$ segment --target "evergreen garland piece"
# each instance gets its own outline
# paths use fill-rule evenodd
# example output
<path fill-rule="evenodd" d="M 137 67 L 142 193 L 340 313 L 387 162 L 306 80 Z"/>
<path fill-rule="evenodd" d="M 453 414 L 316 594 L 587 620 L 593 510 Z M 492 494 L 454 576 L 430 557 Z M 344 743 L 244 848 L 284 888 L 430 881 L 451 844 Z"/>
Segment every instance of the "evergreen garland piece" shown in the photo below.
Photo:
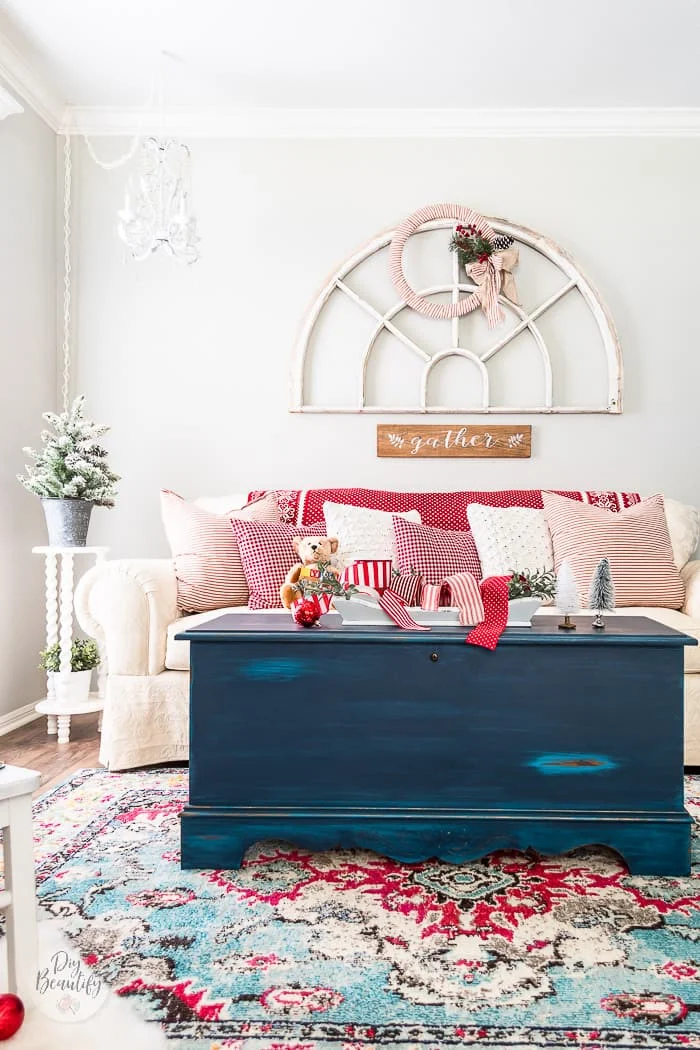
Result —
<path fill-rule="evenodd" d="M 84 419 L 84 396 L 78 396 L 68 411 L 59 414 L 48 412 L 42 415 L 56 433 L 44 429 L 41 434 L 42 448 L 37 450 L 27 447 L 22 450 L 36 461 L 26 467 L 26 475 L 17 475 L 18 480 L 28 490 L 43 499 L 74 499 L 89 500 L 99 506 L 112 507 L 119 477 L 109 467 L 106 461 L 107 453 L 98 440 L 110 427 Z"/>
<path fill-rule="evenodd" d="M 311 578 L 300 578 L 296 585 L 304 598 L 321 594 L 327 594 L 348 599 L 359 590 L 354 584 L 343 584 L 338 576 L 331 569 L 330 563 L 324 563 L 318 562 L 317 567 L 320 573 L 320 577 L 315 579 Z"/>
<path fill-rule="evenodd" d="M 489 240 L 482 236 L 474 225 L 466 225 L 458 224 L 450 241 L 450 250 L 458 252 L 459 262 L 465 266 L 475 262 L 485 262 L 494 252 L 494 246 Z"/>
<path fill-rule="evenodd" d="M 552 570 L 538 570 L 530 571 L 526 569 L 519 572 L 510 569 L 511 577 L 508 583 L 508 599 L 536 597 L 546 599 L 552 598 L 555 594 L 556 578 Z"/>
<path fill-rule="evenodd" d="M 615 592 L 611 574 L 609 561 L 605 556 L 598 564 L 591 580 L 589 595 L 589 607 L 597 612 L 592 625 L 599 628 L 604 627 L 604 622 L 601 615 L 603 611 L 613 611 L 615 607 Z"/>

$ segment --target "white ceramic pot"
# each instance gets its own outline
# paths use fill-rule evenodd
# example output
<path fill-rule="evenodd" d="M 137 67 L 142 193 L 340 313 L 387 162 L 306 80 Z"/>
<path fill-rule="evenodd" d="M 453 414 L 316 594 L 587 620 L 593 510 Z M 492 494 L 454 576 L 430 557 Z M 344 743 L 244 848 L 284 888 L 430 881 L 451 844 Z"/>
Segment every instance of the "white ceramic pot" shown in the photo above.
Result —
<path fill-rule="evenodd" d="M 89 698 L 92 670 L 86 670 L 73 672 L 55 672 L 53 676 L 54 687 L 57 704 L 61 706 L 71 706 L 75 704 L 87 703 Z"/>

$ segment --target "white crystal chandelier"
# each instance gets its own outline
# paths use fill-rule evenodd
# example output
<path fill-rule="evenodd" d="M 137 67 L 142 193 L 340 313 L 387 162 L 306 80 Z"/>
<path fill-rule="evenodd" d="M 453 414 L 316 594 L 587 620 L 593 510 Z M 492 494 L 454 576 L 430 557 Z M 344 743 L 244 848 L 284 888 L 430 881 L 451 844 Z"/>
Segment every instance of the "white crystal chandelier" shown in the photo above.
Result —
<path fill-rule="evenodd" d="M 124 208 L 119 214 L 118 232 L 134 259 L 142 260 L 162 248 L 181 261 L 190 264 L 196 261 L 200 256 L 196 217 L 192 214 L 190 174 L 190 151 L 188 146 L 178 140 L 150 137 L 142 141 L 138 179 L 127 188 Z"/>

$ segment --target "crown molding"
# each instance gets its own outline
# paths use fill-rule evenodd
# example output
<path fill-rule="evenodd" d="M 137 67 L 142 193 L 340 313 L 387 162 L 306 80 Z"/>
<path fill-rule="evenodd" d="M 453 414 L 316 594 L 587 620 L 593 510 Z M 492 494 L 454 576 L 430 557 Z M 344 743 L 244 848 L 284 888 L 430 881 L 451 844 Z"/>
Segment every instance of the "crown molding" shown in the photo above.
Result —
<path fill-rule="evenodd" d="M 68 106 L 58 129 L 61 133 L 115 136 L 142 134 L 166 134 L 198 138 L 327 138 L 574 137 L 623 136 L 685 137 L 700 135 L 700 108 L 584 108 L 530 109 L 316 109 L 306 108 L 168 109 L 161 113 L 135 109 Z"/>
<path fill-rule="evenodd" d="M 23 106 L 0 84 L 0 120 L 12 115 L 23 112 Z"/>
<path fill-rule="evenodd" d="M 58 131 L 61 123 L 63 104 L 40 76 L 36 72 L 14 44 L 4 34 L 0 33 L 0 75 L 14 93 L 30 106 L 54 131 Z"/>

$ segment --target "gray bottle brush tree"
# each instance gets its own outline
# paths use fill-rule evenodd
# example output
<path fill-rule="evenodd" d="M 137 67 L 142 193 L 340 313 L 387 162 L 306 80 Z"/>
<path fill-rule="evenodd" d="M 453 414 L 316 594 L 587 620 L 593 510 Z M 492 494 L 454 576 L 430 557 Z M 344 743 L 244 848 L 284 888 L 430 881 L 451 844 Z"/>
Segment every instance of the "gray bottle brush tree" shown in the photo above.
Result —
<path fill-rule="evenodd" d="M 615 591 L 612 579 L 609 560 L 605 557 L 599 561 L 591 581 L 589 593 L 589 607 L 596 611 L 596 616 L 592 622 L 593 626 L 599 628 L 605 627 L 602 612 L 615 610 Z"/>
<path fill-rule="evenodd" d="M 78 396 L 68 411 L 59 414 L 48 412 L 42 415 L 54 432 L 45 429 L 41 434 L 42 447 L 38 450 L 24 447 L 24 452 L 33 459 L 34 463 L 26 466 L 26 475 L 18 475 L 18 480 L 31 492 L 43 499 L 76 499 L 90 501 L 99 506 L 112 507 L 119 477 L 107 464 L 107 452 L 98 440 L 110 428 L 86 419 L 84 415 L 84 396 Z"/>

